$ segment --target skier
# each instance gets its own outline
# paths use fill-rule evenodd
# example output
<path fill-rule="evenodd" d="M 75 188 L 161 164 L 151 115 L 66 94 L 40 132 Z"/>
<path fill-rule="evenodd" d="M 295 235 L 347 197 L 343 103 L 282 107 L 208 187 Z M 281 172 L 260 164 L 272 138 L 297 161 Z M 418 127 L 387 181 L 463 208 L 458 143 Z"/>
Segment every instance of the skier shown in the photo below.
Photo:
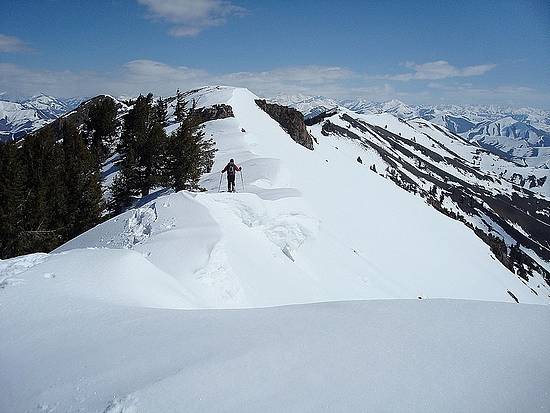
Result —
<path fill-rule="evenodd" d="M 235 192 L 235 176 L 237 171 L 241 171 L 242 168 L 234 163 L 234 159 L 230 159 L 229 163 L 224 168 L 221 173 L 227 172 L 228 190 L 228 192 Z"/>

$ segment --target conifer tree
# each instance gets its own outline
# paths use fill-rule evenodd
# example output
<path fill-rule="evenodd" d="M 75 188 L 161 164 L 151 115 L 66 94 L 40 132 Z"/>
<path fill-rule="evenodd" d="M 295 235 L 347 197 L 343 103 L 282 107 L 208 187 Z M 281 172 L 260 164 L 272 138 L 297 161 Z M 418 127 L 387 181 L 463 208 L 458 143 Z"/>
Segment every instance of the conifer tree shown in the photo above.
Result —
<path fill-rule="evenodd" d="M 24 209 L 25 193 L 25 172 L 15 143 L 12 142 L 8 143 L 0 143 L 0 259 L 7 258 L 18 254 L 20 249 L 18 244 L 21 232 L 23 230 L 25 217 Z"/>
<path fill-rule="evenodd" d="M 110 188 L 111 192 L 111 198 L 109 202 L 109 208 L 113 213 L 118 214 L 123 212 L 132 205 L 133 196 L 132 192 L 129 187 L 127 180 L 126 174 L 121 171 L 114 179 L 112 184 Z"/>
<path fill-rule="evenodd" d="M 45 128 L 35 134 L 27 135 L 21 149 L 22 157 L 25 167 L 26 180 L 25 185 L 27 192 L 24 205 L 25 217 L 25 224 L 19 240 L 20 253 L 43 251 L 49 251 L 57 246 L 65 239 L 66 233 L 65 223 L 66 219 L 64 173 L 63 167 L 64 163 L 63 151 L 52 128 Z"/>
<path fill-rule="evenodd" d="M 159 185 L 162 181 L 164 161 L 163 153 L 166 140 L 166 136 L 162 122 L 162 113 L 160 117 L 158 112 L 163 112 L 162 108 L 152 106 L 153 95 L 149 94 L 145 97 L 140 95 L 134 105 L 125 118 L 122 134 L 118 150 L 121 156 L 119 177 L 115 183 L 115 187 L 112 191 L 114 200 L 111 204 L 116 211 L 131 205 L 131 198 L 135 196 L 146 196 L 154 186 Z"/>
<path fill-rule="evenodd" d="M 154 109 L 155 121 L 159 123 L 163 128 L 167 126 L 168 126 L 167 119 L 167 104 L 166 100 L 162 99 L 160 96 L 155 104 Z"/>
<path fill-rule="evenodd" d="M 184 98 L 183 94 L 181 93 L 179 89 L 178 89 L 176 93 L 176 99 L 175 110 L 174 114 L 177 122 L 181 123 L 182 122 L 183 122 L 187 115 L 186 105 L 187 103 Z"/>
<path fill-rule="evenodd" d="M 201 124 L 200 118 L 197 114 L 196 109 L 196 103 L 194 102 L 187 115 L 182 121 L 180 126 L 171 136 L 169 141 L 168 160 L 168 168 L 170 180 L 170 185 L 177 191 L 186 189 L 191 190 L 200 189 L 198 183 L 202 174 L 210 171 L 212 166 L 215 152 L 214 141 L 210 139 L 206 139 Z"/>
<path fill-rule="evenodd" d="M 69 238 L 73 237 L 85 231 L 100 222 L 101 216 L 104 209 L 102 194 L 99 166 L 95 160 L 95 156 L 86 146 L 82 136 L 73 124 L 66 122 L 61 127 L 61 135 L 63 140 L 65 185 L 66 195 L 66 224 L 67 234 Z"/>
<path fill-rule="evenodd" d="M 116 103 L 111 97 L 104 97 L 90 108 L 86 122 L 85 122 L 88 133 L 88 143 L 98 162 L 101 163 L 108 157 L 116 132 L 118 124 Z"/>

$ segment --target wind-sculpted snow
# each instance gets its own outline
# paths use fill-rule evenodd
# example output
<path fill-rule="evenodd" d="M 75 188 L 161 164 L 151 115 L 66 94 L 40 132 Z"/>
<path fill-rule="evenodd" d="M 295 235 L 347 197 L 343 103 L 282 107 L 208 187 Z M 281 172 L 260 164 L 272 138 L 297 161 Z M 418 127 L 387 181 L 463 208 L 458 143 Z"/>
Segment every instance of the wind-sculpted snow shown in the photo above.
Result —
<path fill-rule="evenodd" d="M 0 291 L 2 303 L 0 354 L 0 412 L 106 412 L 113 413 L 204 412 L 400 411 L 415 412 L 523 412 L 546 411 L 550 410 L 548 350 L 550 313 L 546 307 L 514 304 L 439 300 L 394 300 L 330 303 L 260 309 L 187 311 L 119 306 L 108 302 L 83 300 L 73 295 L 61 295 L 46 286 L 64 283 L 61 276 L 54 279 L 36 279 L 33 307 L 41 310 L 20 312 L 21 293 Z M 46 288 L 50 294 L 40 294 Z"/>
<path fill-rule="evenodd" d="M 206 411 L 519 411 L 548 410 L 548 307 L 515 303 L 547 304 L 547 288 L 532 277 L 529 284 L 508 270 L 470 229 L 431 208 L 423 199 L 401 189 L 369 168 L 373 163 L 383 173 L 387 156 L 353 137 L 322 133 L 321 124 L 309 129 L 317 139 L 313 152 L 294 142 L 278 123 L 256 105 L 256 96 L 244 89 L 213 87 L 187 94 L 206 105 L 227 104 L 235 116 L 206 122 L 205 134 L 214 138 L 218 150 L 212 172 L 202 178 L 203 193 L 159 191 L 130 209 L 66 243 L 51 254 L 37 254 L 0 261 L 0 412 L 56 411 L 108 413 Z M 439 159 L 443 173 L 459 168 L 449 160 L 461 147 L 451 134 L 438 144 L 430 125 L 400 124 L 404 135 L 412 133 L 424 149 L 406 144 L 364 120 L 330 118 L 334 126 L 360 135 L 374 130 L 370 143 L 388 151 L 398 144 L 427 164 L 430 157 Z M 231 157 L 244 168 L 237 178 L 237 193 L 225 192 L 225 177 L 219 173 Z M 470 186 L 480 172 L 467 163 L 460 179 Z M 492 301 L 484 302 L 440 300 L 447 298 Z M 489 223 L 488 213 L 474 219 Z M 408 179 L 421 182 L 412 172 Z"/>
<path fill-rule="evenodd" d="M 80 248 L 126 248 L 138 252 L 155 267 L 174 278 L 193 299 L 191 306 L 202 308 L 227 308 L 265 306 L 335 300 L 381 298 L 449 297 L 512 301 L 509 290 L 522 302 L 546 302 L 546 292 L 536 294 L 493 258 L 489 249 L 466 228 L 433 210 L 420 199 L 395 188 L 392 183 L 383 179 L 355 161 L 358 156 L 385 165 L 381 158 L 352 141 L 319 136 L 315 151 L 309 151 L 292 140 L 273 119 L 256 105 L 255 96 L 246 90 L 219 87 L 199 90 L 188 95 L 207 105 L 224 104 L 231 106 L 235 117 L 206 122 L 205 133 L 215 139 L 218 150 L 213 172 L 203 177 L 202 184 L 208 191 L 203 193 L 174 193 L 160 196 L 97 227 L 59 248 L 57 252 Z M 219 172 L 231 157 L 243 166 L 243 174 L 237 176 L 237 194 L 224 193 L 226 182 Z M 440 156 L 451 156 L 446 146 L 437 146 L 429 134 L 424 134 L 390 116 L 380 122 L 398 122 L 407 136 L 412 133 Z"/>

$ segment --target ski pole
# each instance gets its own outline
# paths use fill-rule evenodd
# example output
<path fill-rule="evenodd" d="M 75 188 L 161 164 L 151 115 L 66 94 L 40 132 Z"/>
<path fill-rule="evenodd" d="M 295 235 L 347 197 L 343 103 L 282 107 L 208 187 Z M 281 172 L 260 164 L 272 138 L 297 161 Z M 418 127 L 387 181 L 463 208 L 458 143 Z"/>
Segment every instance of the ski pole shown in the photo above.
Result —
<path fill-rule="evenodd" d="M 218 191 L 219 193 L 221 190 L 221 186 L 223 175 L 223 173 L 220 173 L 220 179 Z"/>
<path fill-rule="evenodd" d="M 242 185 L 243 191 L 244 193 L 245 191 L 245 189 L 243 176 L 242 169 L 240 172 Z"/>

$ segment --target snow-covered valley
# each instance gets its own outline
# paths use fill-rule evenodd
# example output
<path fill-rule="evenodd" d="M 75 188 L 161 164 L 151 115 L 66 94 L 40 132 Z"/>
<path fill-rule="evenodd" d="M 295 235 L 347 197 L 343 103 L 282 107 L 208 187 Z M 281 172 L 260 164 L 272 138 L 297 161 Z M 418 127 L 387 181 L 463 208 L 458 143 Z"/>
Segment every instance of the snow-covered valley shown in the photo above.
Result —
<path fill-rule="evenodd" d="M 282 127 L 256 104 L 257 97 L 244 88 L 212 87 L 190 93 L 204 108 L 219 104 L 230 105 L 235 116 L 206 122 L 204 132 L 215 140 L 218 151 L 212 172 L 201 179 L 206 192 L 172 192 L 162 189 L 128 211 L 101 224 L 47 254 L 36 254 L 0 261 L 0 405 L 0 411 L 126 412 L 219 411 L 544 411 L 550 409 L 548 356 L 549 287 L 540 273 L 523 280 L 504 266 L 470 228 L 430 207 L 422 197 L 401 189 L 383 175 L 387 160 L 365 143 L 367 138 L 388 150 L 400 135 L 434 150 L 430 156 L 414 155 L 429 164 L 434 153 L 442 157 L 438 168 L 475 188 L 481 173 L 471 165 L 504 161 L 489 154 L 475 152 L 426 121 L 406 124 L 388 115 L 359 115 L 344 111 L 308 128 L 316 142 L 312 151 L 296 143 Z M 244 168 L 235 193 L 219 192 L 226 182 L 219 172 L 231 157 Z M 485 185 L 494 197 L 517 189 L 502 174 L 502 182 L 492 178 Z M 528 225 L 519 228 L 545 252 L 543 230 Z M 411 181 L 429 191 L 430 183 L 410 174 Z M 452 162 L 456 154 L 470 169 L 457 168 Z M 531 251 L 539 265 L 549 270 L 543 256 Z M 546 202 L 544 197 L 525 192 L 525 199 Z M 405 152 L 391 152 L 401 162 Z M 507 231 L 488 228 L 506 238 Z"/>

